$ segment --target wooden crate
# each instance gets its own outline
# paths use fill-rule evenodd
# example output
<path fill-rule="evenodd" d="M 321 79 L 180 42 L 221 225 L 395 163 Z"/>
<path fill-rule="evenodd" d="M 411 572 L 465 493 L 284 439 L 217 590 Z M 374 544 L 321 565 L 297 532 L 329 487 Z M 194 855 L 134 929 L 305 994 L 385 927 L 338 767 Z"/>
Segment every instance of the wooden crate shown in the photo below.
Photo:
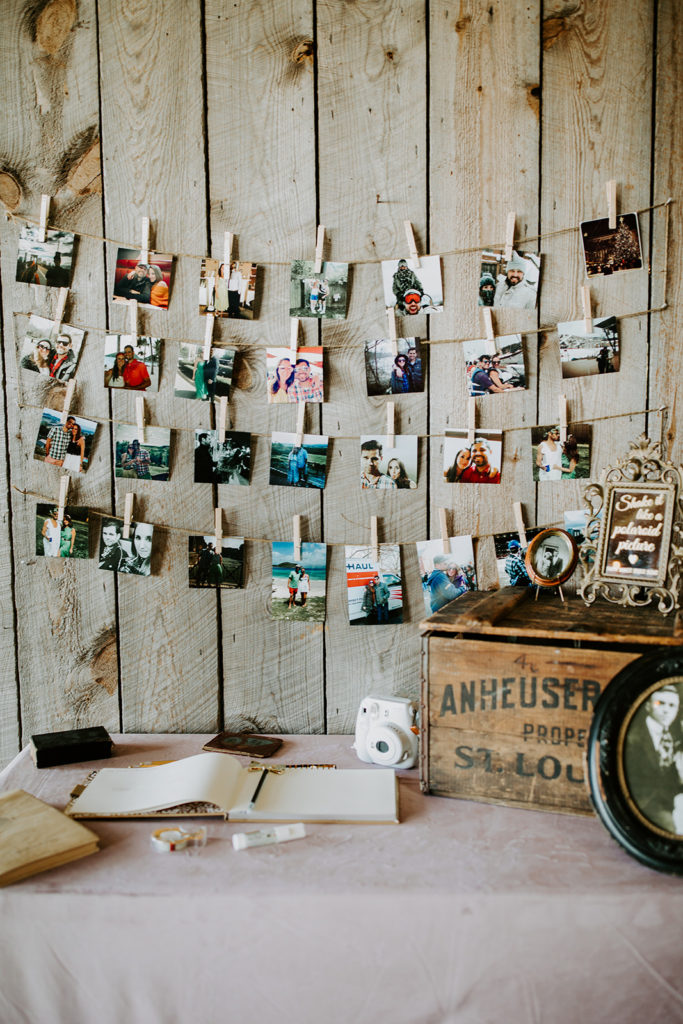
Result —
<path fill-rule="evenodd" d="M 491 593 L 472 592 L 462 596 L 422 623 L 423 645 L 420 776 L 422 790 L 432 794 L 577 814 L 592 813 L 583 762 L 594 704 L 603 688 L 621 668 L 653 647 L 683 645 L 683 618 L 679 615 L 664 617 L 651 608 L 629 609 L 600 603 L 589 608 L 574 596 L 563 602 L 554 592 L 541 592 L 537 601 L 532 590 L 511 587 Z"/>

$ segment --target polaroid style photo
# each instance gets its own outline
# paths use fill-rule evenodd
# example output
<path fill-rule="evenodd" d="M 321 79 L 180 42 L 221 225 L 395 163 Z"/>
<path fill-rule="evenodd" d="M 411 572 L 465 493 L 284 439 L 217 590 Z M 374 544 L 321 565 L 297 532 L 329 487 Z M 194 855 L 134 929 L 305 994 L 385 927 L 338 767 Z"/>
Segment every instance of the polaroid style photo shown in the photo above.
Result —
<path fill-rule="evenodd" d="M 68 288 L 71 284 L 75 243 L 75 237 L 72 233 L 56 229 L 46 231 L 46 241 L 39 241 L 39 228 L 35 225 L 25 225 L 21 228 L 18 244 L 18 252 L 15 281 L 58 288 Z"/>
<path fill-rule="evenodd" d="M 174 393 L 176 397 L 212 402 L 215 398 L 228 397 L 232 380 L 236 350 L 232 348 L 211 348 L 209 359 L 204 359 L 204 347 L 199 344 L 180 342 L 176 371 Z"/>
<path fill-rule="evenodd" d="M 401 624 L 403 615 L 402 582 L 399 545 L 381 544 L 378 551 L 379 563 L 374 561 L 372 547 L 345 546 L 347 593 L 350 625 Z"/>
<path fill-rule="evenodd" d="M 160 371 L 161 339 L 152 337 L 123 334 L 105 335 L 104 360 L 104 387 L 117 388 L 138 391 L 158 392 Z"/>
<path fill-rule="evenodd" d="M 195 434 L 194 459 L 195 475 L 195 483 L 232 484 L 247 486 L 249 482 L 251 463 L 251 436 L 248 432 L 226 431 L 224 441 L 219 443 L 217 430 L 196 429 Z"/>
<path fill-rule="evenodd" d="M 381 264 L 385 309 L 393 309 L 396 316 L 407 316 L 423 313 L 429 314 L 443 311 L 443 292 L 440 255 L 420 257 L 418 266 L 408 257 L 383 261 Z"/>
<path fill-rule="evenodd" d="M 587 530 L 588 526 L 589 513 L 588 509 L 581 509 L 577 510 L 564 510 L 564 529 L 573 537 L 578 547 L 587 539 L 597 542 L 599 530 L 598 526 L 594 525 L 591 530 L 591 536 L 588 538 Z M 597 517 L 601 520 L 601 512 Z"/>
<path fill-rule="evenodd" d="M 36 506 L 35 538 L 36 542 L 36 556 L 88 559 L 89 555 L 89 508 L 74 506 L 65 506 L 62 521 L 58 520 L 59 508 L 55 505 L 40 502 Z"/>
<path fill-rule="evenodd" d="M 85 472 L 89 466 L 94 437 L 98 427 L 98 423 L 72 414 L 68 415 L 62 424 L 62 413 L 44 407 L 34 450 L 34 459 L 73 472 Z"/>
<path fill-rule="evenodd" d="M 392 395 L 418 392 L 423 393 L 425 376 L 423 357 L 417 338 L 398 338 L 396 342 L 396 352 L 394 353 L 392 342 L 387 338 L 369 340 L 365 341 L 365 364 L 367 388 L 368 395 Z"/>
<path fill-rule="evenodd" d="M 251 262 L 233 261 L 229 264 L 215 259 L 205 258 L 201 263 L 199 289 L 199 315 L 213 313 L 216 317 L 253 320 L 256 297 L 257 265 Z"/>
<path fill-rule="evenodd" d="M 243 587 L 244 569 L 244 537 L 221 537 L 220 552 L 216 548 L 216 536 L 203 535 L 205 536 L 189 536 L 188 541 L 188 571 L 190 588 L 215 588 L 238 589 Z"/>
<path fill-rule="evenodd" d="M 323 350 L 321 346 L 300 347 L 295 350 L 284 348 L 267 349 L 266 357 L 268 402 L 273 404 L 302 402 L 311 403 L 320 403 L 324 400 L 323 377 Z"/>
<path fill-rule="evenodd" d="M 587 276 L 606 275 L 629 269 L 640 269 L 643 265 L 641 241 L 637 213 L 618 215 L 617 220 L 617 228 L 609 229 L 609 217 L 580 223 L 580 228 L 583 245 Z"/>
<path fill-rule="evenodd" d="M 497 336 L 495 342 L 484 339 L 464 342 L 460 347 L 464 355 L 466 375 L 469 397 L 477 397 L 485 395 L 503 394 L 526 389 L 526 379 L 522 335 Z"/>
<path fill-rule="evenodd" d="M 418 460 L 418 440 L 416 436 L 398 435 L 392 439 L 381 435 L 365 435 L 360 437 L 360 489 L 377 489 L 382 490 L 413 489 L 417 488 Z"/>
<path fill-rule="evenodd" d="M 272 547 L 272 591 L 270 613 L 271 619 L 299 621 L 324 621 L 326 613 L 326 545 L 319 543 L 301 543 L 301 558 L 294 558 L 294 542 L 273 542 Z"/>
<path fill-rule="evenodd" d="M 494 544 L 499 587 L 516 586 L 533 586 L 532 582 L 528 574 L 525 564 L 525 556 L 528 545 L 533 538 L 542 531 L 542 527 L 527 529 L 525 532 L 527 541 L 526 545 L 522 545 L 518 531 L 509 531 L 494 535 Z"/>
<path fill-rule="evenodd" d="M 19 360 L 21 368 L 48 377 L 66 382 L 74 376 L 85 332 L 69 325 L 64 324 L 31 314 L 21 346 Z"/>
<path fill-rule="evenodd" d="M 321 319 L 341 320 L 346 319 L 348 295 L 348 263 L 323 262 L 321 272 L 314 273 L 315 262 L 298 260 L 291 263 L 290 278 L 290 305 L 289 316 L 293 318 L 311 317 Z"/>
<path fill-rule="evenodd" d="M 433 540 L 416 543 L 426 616 L 429 616 L 451 601 L 468 591 L 477 589 L 473 544 L 471 534 L 449 538 L 450 552 L 444 552 L 443 540 Z"/>
<path fill-rule="evenodd" d="M 143 480 L 168 481 L 170 468 L 170 429 L 158 427 L 145 426 L 144 435 L 144 442 L 139 442 L 137 426 L 118 423 L 115 427 L 115 477 Z"/>
<path fill-rule="evenodd" d="M 168 309 L 174 255 L 149 252 L 142 262 L 140 250 L 128 248 L 118 248 L 117 255 L 113 296 L 114 301 L 122 302 L 134 299 L 144 307 L 163 309 Z"/>
<path fill-rule="evenodd" d="M 503 252 L 484 250 L 481 256 L 478 305 L 496 308 L 507 308 L 533 310 L 536 306 L 540 271 L 540 255 L 513 251 L 511 259 L 506 263 Z"/>
<path fill-rule="evenodd" d="M 477 428 L 473 442 L 469 443 L 467 429 L 446 430 L 444 440 L 444 480 L 449 483 L 500 483 L 502 462 L 502 430 L 486 429 Z"/>
<path fill-rule="evenodd" d="M 101 526 L 98 567 L 100 569 L 141 576 L 149 576 L 151 571 L 151 559 L 153 548 L 153 525 L 139 522 L 130 523 L 129 538 L 124 538 L 124 519 L 109 517 L 102 517 Z"/>
<path fill-rule="evenodd" d="M 325 488 L 328 442 L 328 436 L 303 434 L 302 445 L 297 445 L 297 436 L 293 433 L 273 432 L 271 443 L 270 474 L 270 484 L 287 486 Z"/>
<path fill-rule="evenodd" d="M 620 352 L 617 319 L 613 316 L 599 320 L 593 320 L 593 329 L 591 333 L 586 333 L 584 320 L 558 323 L 559 345 L 563 378 L 573 378 L 615 372 L 620 369 Z"/>
<path fill-rule="evenodd" d="M 569 425 L 567 429 L 567 441 L 563 444 L 560 440 L 561 433 L 559 425 L 541 426 L 532 427 L 531 433 L 533 452 L 533 481 L 546 482 L 575 479 L 579 478 L 584 479 L 590 477 L 590 465 L 592 429 L 590 424 L 581 423 L 574 425 Z"/>

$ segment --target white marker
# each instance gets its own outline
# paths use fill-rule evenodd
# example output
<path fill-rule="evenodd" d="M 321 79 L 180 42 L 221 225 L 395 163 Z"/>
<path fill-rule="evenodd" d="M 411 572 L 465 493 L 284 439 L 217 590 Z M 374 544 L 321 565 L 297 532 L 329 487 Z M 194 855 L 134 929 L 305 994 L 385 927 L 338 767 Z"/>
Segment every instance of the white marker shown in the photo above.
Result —
<path fill-rule="evenodd" d="M 303 823 L 287 824 L 270 828 L 246 833 L 237 833 L 232 836 L 232 842 L 235 850 L 241 850 L 254 847 L 279 843 L 305 837 L 306 831 Z"/>

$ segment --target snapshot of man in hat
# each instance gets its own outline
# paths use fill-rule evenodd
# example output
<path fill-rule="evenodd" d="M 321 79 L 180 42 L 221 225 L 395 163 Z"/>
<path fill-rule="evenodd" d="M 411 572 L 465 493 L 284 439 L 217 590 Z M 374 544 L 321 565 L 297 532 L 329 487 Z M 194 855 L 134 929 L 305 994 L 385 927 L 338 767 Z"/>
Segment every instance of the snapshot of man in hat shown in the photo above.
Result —
<path fill-rule="evenodd" d="M 512 258 L 506 263 L 505 274 L 498 274 L 493 304 L 494 308 L 511 308 L 533 310 L 536 305 L 538 278 L 538 266 L 540 262 L 538 257 L 525 256 L 513 250 Z"/>

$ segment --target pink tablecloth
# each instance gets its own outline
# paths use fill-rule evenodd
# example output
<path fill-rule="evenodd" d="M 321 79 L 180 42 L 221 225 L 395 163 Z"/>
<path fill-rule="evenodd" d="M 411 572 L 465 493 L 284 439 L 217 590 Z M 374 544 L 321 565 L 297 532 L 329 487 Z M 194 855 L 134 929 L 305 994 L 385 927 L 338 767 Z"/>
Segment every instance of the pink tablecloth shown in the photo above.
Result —
<path fill-rule="evenodd" d="M 209 842 L 201 853 L 157 854 L 148 840 L 157 823 L 146 821 L 92 822 L 103 847 L 99 854 L 0 890 L 0 1020 L 5 1024 L 173 1024 L 184 1021 L 313 1024 L 527 1024 L 631 1024 L 683 1021 L 683 883 L 650 870 L 625 855 L 597 820 L 509 809 L 421 795 L 416 770 L 401 774 L 401 826 L 309 825 L 305 840 L 235 853 L 229 837 L 246 827 L 209 819 Z M 62 808 L 72 787 L 90 768 L 185 756 L 201 751 L 203 736 L 118 736 L 116 760 L 38 771 L 25 750 L 0 776 L 0 790 L 22 788 Z M 360 767 L 347 737 L 287 737 L 278 760 L 326 762 Z"/>

